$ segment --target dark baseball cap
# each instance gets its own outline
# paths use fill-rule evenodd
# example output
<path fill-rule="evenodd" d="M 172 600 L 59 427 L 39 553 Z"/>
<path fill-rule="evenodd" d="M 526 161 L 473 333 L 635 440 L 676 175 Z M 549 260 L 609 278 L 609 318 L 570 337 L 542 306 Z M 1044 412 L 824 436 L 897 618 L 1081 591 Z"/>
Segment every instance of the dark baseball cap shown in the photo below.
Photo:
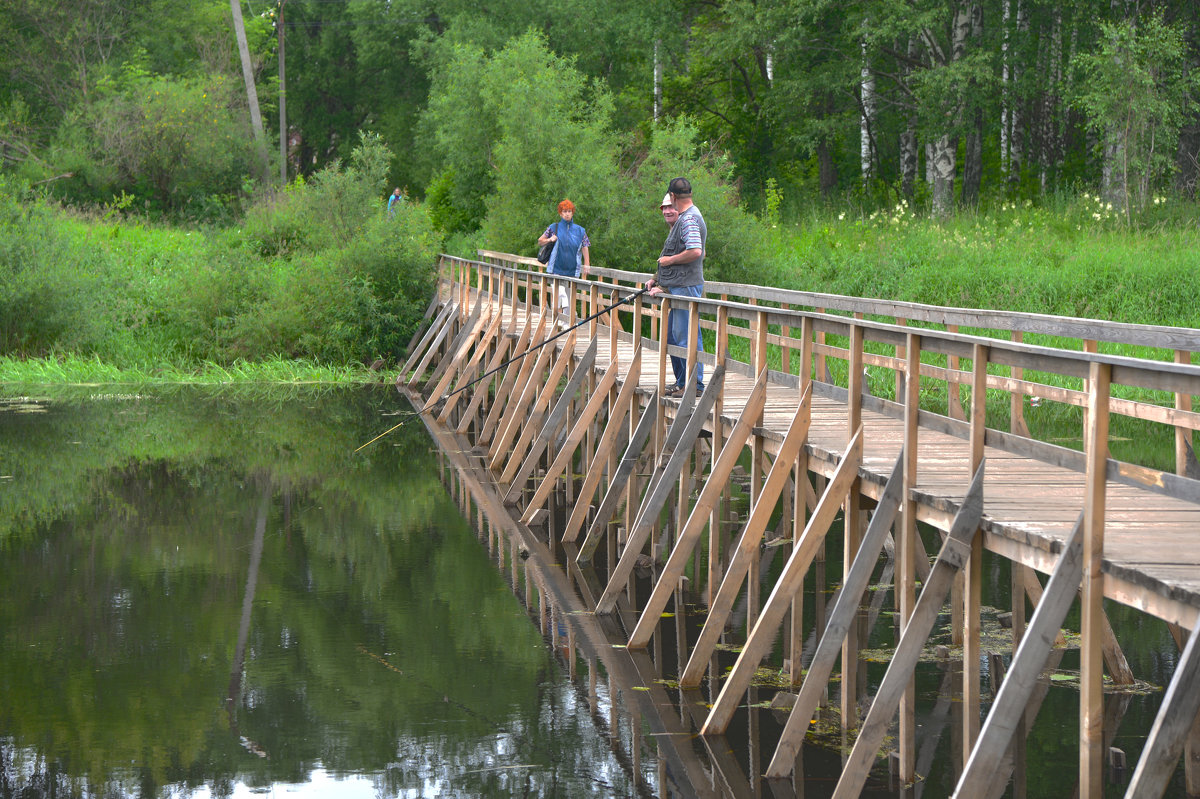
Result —
<path fill-rule="evenodd" d="M 686 178 L 680 177 L 676 177 L 669 182 L 667 192 L 671 194 L 690 196 L 692 192 L 692 188 L 690 183 Z"/>

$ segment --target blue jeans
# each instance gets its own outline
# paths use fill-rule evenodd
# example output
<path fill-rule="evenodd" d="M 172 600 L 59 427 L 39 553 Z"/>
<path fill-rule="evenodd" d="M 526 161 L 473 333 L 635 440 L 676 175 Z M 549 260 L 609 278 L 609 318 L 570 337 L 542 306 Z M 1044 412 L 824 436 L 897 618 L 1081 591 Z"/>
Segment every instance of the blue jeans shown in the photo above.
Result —
<path fill-rule="evenodd" d="M 668 314 L 667 341 L 668 345 L 686 347 L 688 343 L 689 325 L 689 312 L 685 306 L 679 309 L 672 307 Z M 675 386 L 683 387 L 687 379 L 687 359 L 671 355 L 670 359 L 675 378 Z M 703 284 L 680 287 L 662 287 L 668 294 L 698 298 L 702 296 Z M 703 389 L 703 364 L 697 361 L 697 389 Z M 697 352 L 704 352 L 701 331 L 697 331 Z"/>

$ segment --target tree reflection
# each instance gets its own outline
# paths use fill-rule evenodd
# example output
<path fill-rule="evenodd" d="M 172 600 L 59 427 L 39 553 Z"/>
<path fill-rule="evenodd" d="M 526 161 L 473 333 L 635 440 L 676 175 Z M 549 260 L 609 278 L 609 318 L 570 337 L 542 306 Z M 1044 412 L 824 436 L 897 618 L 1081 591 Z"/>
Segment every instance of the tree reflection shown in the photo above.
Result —
<path fill-rule="evenodd" d="M 0 500 L 0 796 L 233 795 L 243 788 L 306 782 L 316 768 L 336 777 L 366 774 L 385 797 L 442 784 L 460 795 L 606 795 L 629 792 L 630 782 L 584 714 L 547 713 L 569 693 L 550 653 L 442 488 L 424 431 L 409 426 L 385 444 L 352 454 L 400 401 L 390 392 L 334 391 L 278 397 L 183 389 L 135 403 L 92 402 L 68 395 L 46 402 L 47 414 L 0 414 L 0 458 L 11 475 Z"/>

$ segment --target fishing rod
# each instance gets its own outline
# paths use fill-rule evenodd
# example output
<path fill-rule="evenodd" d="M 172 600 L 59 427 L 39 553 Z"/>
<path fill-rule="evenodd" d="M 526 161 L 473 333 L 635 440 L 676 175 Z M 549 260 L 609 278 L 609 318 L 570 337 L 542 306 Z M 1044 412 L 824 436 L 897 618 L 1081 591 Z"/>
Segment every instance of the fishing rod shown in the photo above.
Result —
<path fill-rule="evenodd" d="M 589 322 L 649 292 L 652 287 L 647 286 L 561 330 L 557 333 L 538 344 L 507 360 L 444 397 L 431 399 L 422 409 L 408 412 L 408 417 L 392 427 L 357 448 L 354 452 L 359 451 L 406 424 L 414 418 L 434 408 L 443 402 L 484 380 L 515 362 L 525 357 Z"/>

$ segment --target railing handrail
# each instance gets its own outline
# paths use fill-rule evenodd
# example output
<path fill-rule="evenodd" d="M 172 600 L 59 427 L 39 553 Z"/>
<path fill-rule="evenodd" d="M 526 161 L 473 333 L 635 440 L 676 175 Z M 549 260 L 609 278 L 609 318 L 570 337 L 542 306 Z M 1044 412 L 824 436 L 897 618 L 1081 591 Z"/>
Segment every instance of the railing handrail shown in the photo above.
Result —
<path fill-rule="evenodd" d="M 916 322 L 1045 335 L 1155 348 L 1200 352 L 1200 329 L 1171 326 L 1142 324 L 1024 312 L 964 308 L 903 301 L 876 299 L 716 281 L 705 281 L 706 292 L 710 294 L 739 296 L 761 301 L 905 319 Z M 653 274 L 591 266 L 590 275 L 635 283 L 645 283 Z M 482 249 L 477 251 L 481 258 L 491 258 L 541 268 L 536 259 Z"/>

